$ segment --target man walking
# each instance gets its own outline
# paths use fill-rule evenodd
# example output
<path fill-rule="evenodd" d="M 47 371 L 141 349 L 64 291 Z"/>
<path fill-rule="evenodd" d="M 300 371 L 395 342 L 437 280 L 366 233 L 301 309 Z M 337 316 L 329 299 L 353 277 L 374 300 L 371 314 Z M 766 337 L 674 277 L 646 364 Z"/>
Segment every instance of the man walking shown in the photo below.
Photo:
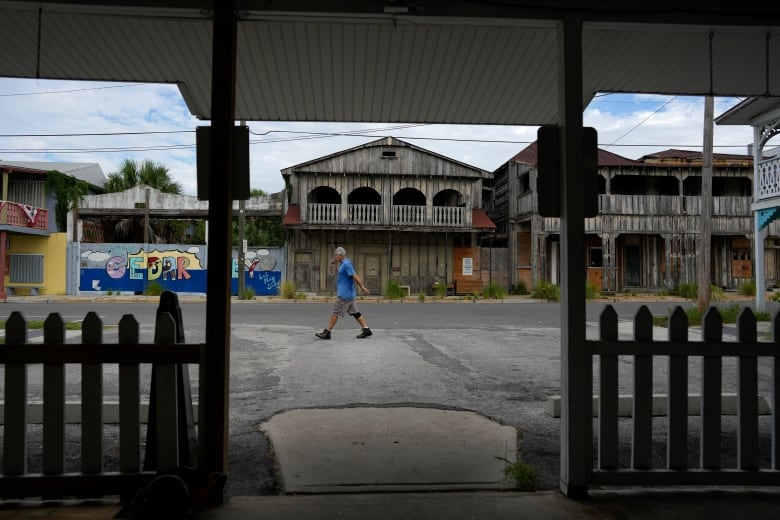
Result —
<path fill-rule="evenodd" d="M 327 328 L 315 334 L 318 338 L 327 340 L 331 339 L 331 333 L 339 318 L 347 314 L 355 318 L 363 329 L 356 338 L 367 338 L 373 334 L 368 326 L 365 319 L 358 310 L 355 303 L 356 296 L 355 283 L 366 294 L 370 293 L 355 270 L 352 263 L 346 256 L 346 250 L 342 247 L 336 247 L 334 254 L 335 260 L 338 264 L 337 284 L 337 298 L 332 311 Z"/>

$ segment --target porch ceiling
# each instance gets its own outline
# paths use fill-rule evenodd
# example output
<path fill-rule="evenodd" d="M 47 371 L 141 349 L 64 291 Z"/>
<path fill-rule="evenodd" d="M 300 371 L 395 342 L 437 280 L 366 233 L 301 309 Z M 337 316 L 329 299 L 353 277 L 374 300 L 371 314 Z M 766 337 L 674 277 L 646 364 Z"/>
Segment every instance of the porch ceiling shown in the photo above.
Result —
<path fill-rule="evenodd" d="M 423 0 L 349 1 L 318 2 L 306 1 L 239 1 L 236 120 L 354 121 L 498 124 L 544 124 L 557 122 L 559 62 L 557 52 L 560 19 L 584 2 L 557 0 L 543 8 L 527 0 L 499 2 Z M 583 34 L 584 106 L 599 91 L 755 96 L 780 95 L 780 4 L 760 0 L 735 3 L 660 1 L 604 1 L 588 3 Z M 211 50 L 210 2 L 191 0 L 150 1 L 26 2 L 0 0 L 0 76 L 31 78 L 176 83 L 193 115 L 210 119 Z"/>

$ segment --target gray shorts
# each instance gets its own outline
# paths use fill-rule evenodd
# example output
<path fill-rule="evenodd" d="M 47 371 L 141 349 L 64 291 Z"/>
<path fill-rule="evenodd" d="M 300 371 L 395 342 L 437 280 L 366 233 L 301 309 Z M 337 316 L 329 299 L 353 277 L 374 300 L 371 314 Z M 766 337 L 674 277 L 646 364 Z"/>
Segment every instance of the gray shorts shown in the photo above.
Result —
<path fill-rule="evenodd" d="M 358 312 L 354 299 L 348 300 L 338 298 L 335 302 L 333 307 L 332 314 L 337 316 L 342 317 L 346 314 L 353 315 Z"/>

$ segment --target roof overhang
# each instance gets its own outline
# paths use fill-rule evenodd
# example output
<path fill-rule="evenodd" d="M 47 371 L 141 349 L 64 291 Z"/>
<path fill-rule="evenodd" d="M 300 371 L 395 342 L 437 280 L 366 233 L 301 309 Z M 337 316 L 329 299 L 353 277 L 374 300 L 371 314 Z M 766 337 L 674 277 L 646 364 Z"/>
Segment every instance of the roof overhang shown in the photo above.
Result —
<path fill-rule="evenodd" d="M 771 2 L 749 0 L 740 3 L 655 1 L 582 3 L 573 1 L 546 2 L 544 9 L 527 0 L 501 3 L 426 1 L 403 2 L 297 1 L 278 3 L 284 10 L 269 8 L 266 1 L 239 1 L 236 107 L 236 120 L 395 122 L 534 125 L 557 123 L 560 19 L 574 15 L 583 17 L 583 107 L 598 92 L 644 92 L 699 95 L 780 96 L 780 7 Z M 210 120 L 212 20 L 209 1 L 18 2 L 0 0 L 0 76 L 35 78 L 166 83 L 176 84 L 193 115 Z"/>

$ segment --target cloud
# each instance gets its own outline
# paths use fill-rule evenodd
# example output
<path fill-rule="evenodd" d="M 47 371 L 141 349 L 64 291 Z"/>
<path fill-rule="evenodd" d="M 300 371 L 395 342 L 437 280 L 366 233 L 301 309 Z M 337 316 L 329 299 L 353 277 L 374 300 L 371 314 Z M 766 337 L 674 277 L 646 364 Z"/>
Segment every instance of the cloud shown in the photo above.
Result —
<path fill-rule="evenodd" d="M 106 83 L 11 79 L 0 79 L 0 160 L 42 160 L 99 163 L 107 175 L 119 169 L 124 159 L 152 160 L 166 166 L 174 180 L 182 185 L 185 193 L 193 195 L 197 192 L 195 127 L 210 124 L 192 117 L 174 85 Z M 283 190 L 282 169 L 391 135 L 428 150 L 492 172 L 536 139 L 537 126 L 449 125 L 405 125 L 378 123 L 250 122 L 250 186 L 271 193 Z M 667 96 L 641 94 L 609 94 L 595 97 L 583 114 L 585 124 L 597 128 L 600 146 L 620 155 L 633 158 L 668 148 L 700 149 L 703 138 L 703 103 L 701 97 Z M 714 135 L 716 152 L 747 153 L 747 146 L 752 140 L 752 128 L 716 125 Z M 716 116 L 737 103 L 737 98 L 716 100 Z M 324 133 L 362 132 L 355 136 L 315 135 L 309 132 Z M 96 134 L 73 136 L 55 136 L 51 134 Z M 125 131 L 127 135 L 102 135 Z"/>

